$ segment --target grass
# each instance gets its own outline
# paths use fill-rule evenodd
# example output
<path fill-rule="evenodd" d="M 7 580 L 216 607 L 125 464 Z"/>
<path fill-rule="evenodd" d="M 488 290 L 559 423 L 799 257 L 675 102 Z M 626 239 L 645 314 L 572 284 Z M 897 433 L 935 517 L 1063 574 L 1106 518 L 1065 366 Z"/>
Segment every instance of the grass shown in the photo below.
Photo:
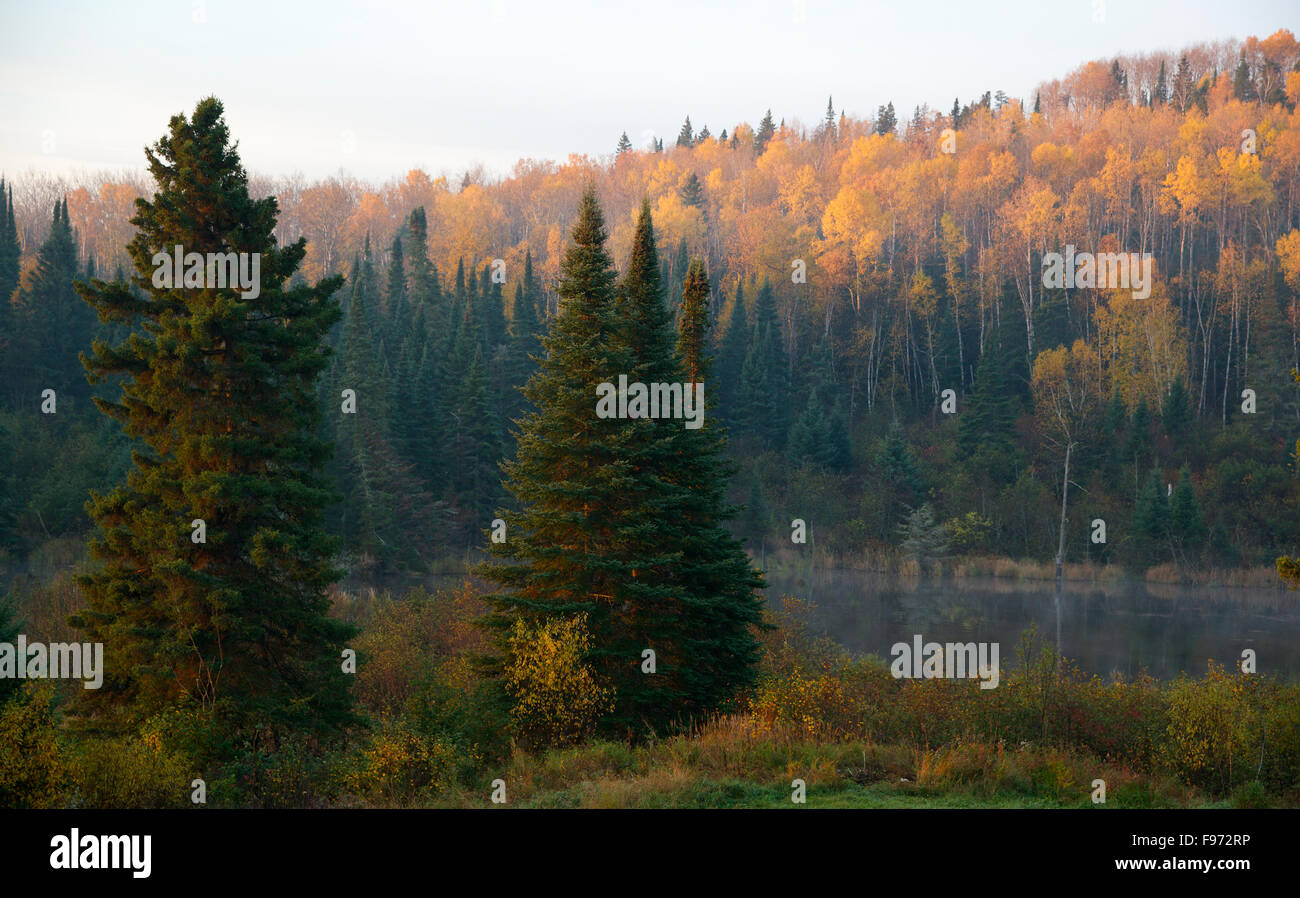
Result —
<path fill-rule="evenodd" d="M 693 736 L 681 736 L 641 747 L 600 741 L 531 755 L 517 750 L 498 775 L 508 783 L 511 808 L 794 808 L 792 780 L 804 780 L 807 808 L 948 808 L 1223 807 L 1225 802 L 1167 777 L 1143 774 L 1084 754 L 1024 745 L 1013 748 L 974 742 L 932 750 L 859 741 L 816 743 L 753 733 L 745 718 L 737 716 L 717 719 Z M 459 789 L 445 795 L 435 804 L 467 807 L 484 805 L 489 789 L 479 791 Z M 1107 801 L 1101 806 L 1091 801 L 1096 778 L 1107 782 Z"/>

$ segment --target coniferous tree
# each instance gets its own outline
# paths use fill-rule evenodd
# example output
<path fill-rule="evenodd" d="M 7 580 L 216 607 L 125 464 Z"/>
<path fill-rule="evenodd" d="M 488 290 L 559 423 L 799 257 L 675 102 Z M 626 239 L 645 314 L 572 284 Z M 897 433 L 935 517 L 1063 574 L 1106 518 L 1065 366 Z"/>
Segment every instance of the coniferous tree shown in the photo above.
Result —
<path fill-rule="evenodd" d="M 722 525 L 740 511 L 726 503 L 727 484 L 736 467 L 725 459 L 726 440 L 725 429 L 708 412 L 700 429 L 675 428 L 676 421 L 668 421 L 668 438 L 680 447 L 665 474 L 683 489 L 681 510 L 668 516 L 677 523 L 667 531 L 677 539 L 681 554 L 671 578 L 683 595 L 678 640 L 682 654 L 682 700 L 676 709 L 679 715 L 704 715 L 724 706 L 740 690 L 753 682 L 760 649 L 753 630 L 761 625 L 761 602 L 756 591 L 764 586 L 763 578 L 754 571 L 741 545 Z M 708 349 L 709 279 L 702 259 L 693 259 L 688 272 L 681 310 L 676 353 L 687 383 L 710 383 L 712 362 Z M 706 409 L 712 394 L 706 386 Z M 689 464 L 674 463 L 683 457 L 691 460 Z"/>
<path fill-rule="evenodd" d="M 90 393 L 77 360 L 79 353 L 89 348 L 95 325 L 95 315 L 77 296 L 74 281 L 79 274 L 76 237 L 69 220 L 66 200 L 56 201 L 50 232 L 38 253 L 35 269 L 18 294 L 18 310 L 24 325 L 23 338 L 18 341 L 19 362 L 24 375 L 19 378 L 32 404 L 39 400 L 40 391 L 52 387 L 61 401 L 67 395 L 85 398 Z"/>
<path fill-rule="evenodd" d="M 765 280 L 756 298 L 754 329 L 741 374 L 738 430 L 759 436 L 769 448 L 779 449 L 783 447 L 788 428 L 788 381 L 786 357 L 780 323 L 770 282 Z"/>
<path fill-rule="evenodd" d="M 0 177 L 0 315 L 8 310 L 11 298 L 19 283 L 21 247 L 14 214 L 12 185 L 6 187 L 4 179 Z"/>
<path fill-rule="evenodd" d="M 1179 548 L 1188 552 L 1198 550 L 1206 533 L 1201 508 L 1191 483 L 1189 467 L 1185 464 L 1181 468 L 1179 482 L 1175 485 L 1169 505 L 1169 531 Z"/>
<path fill-rule="evenodd" d="M 227 734 L 257 744 L 291 729 L 326 730 L 352 722 L 347 680 L 337 660 L 354 627 L 327 616 L 326 586 L 339 576 L 329 563 L 338 543 L 322 530 L 323 508 L 332 496 L 319 471 L 331 447 L 312 433 L 320 414 L 313 396 L 313 383 L 329 362 L 322 340 L 341 312 L 332 298 L 343 278 L 328 277 L 313 287 L 284 288 L 306 253 L 305 240 L 280 248 L 274 239 L 276 200 L 251 200 L 244 170 L 231 144 L 219 100 L 206 98 L 190 117 L 173 116 L 168 132 L 146 154 L 158 193 L 137 203 L 136 235 L 128 247 L 144 301 L 123 286 L 97 280 L 77 289 L 105 320 L 144 324 L 125 344 L 110 347 L 98 341 L 84 364 L 94 380 L 121 374 L 121 402 L 96 399 L 96 404 L 141 443 L 128 481 L 106 494 L 94 494 L 88 508 L 100 531 L 90 548 L 103 567 L 80 578 L 87 605 L 72 621 L 106 649 L 104 685 L 84 699 L 96 709 L 119 708 L 130 722 L 180 703 L 193 702 Z M 154 254 L 178 244 L 188 252 L 260 252 L 260 296 L 247 299 L 231 288 L 153 287 Z"/>
<path fill-rule="evenodd" d="M 406 271 L 401 233 L 394 236 L 389 255 L 387 287 L 385 297 L 385 310 L 389 319 L 395 319 L 401 316 L 406 300 Z"/>
<path fill-rule="evenodd" d="M 887 105 L 879 107 L 875 121 L 874 132 L 879 135 L 893 134 L 896 130 L 897 124 L 897 117 L 891 100 Z"/>
<path fill-rule="evenodd" d="M 756 156 L 761 156 L 765 151 L 768 144 L 775 133 L 775 129 L 770 108 L 768 109 L 760 123 L 759 128 L 755 131 L 753 147 Z"/>
<path fill-rule="evenodd" d="M 558 310 L 543 341 L 546 354 L 523 393 L 536 409 L 525 416 L 517 436 L 517 456 L 503 464 L 504 485 L 519 507 L 501 512 L 508 528 L 505 543 L 490 545 L 493 553 L 511 563 L 483 565 L 480 573 L 501 588 L 487 599 L 492 609 L 484 624 L 496 635 L 502 656 L 482 659 L 487 671 L 499 675 L 509 664 L 508 633 L 516 621 L 535 623 L 585 614 L 592 645 L 590 660 L 599 679 L 627 690 L 640 648 L 619 630 L 616 613 L 630 597 L 625 595 L 633 567 L 619 556 L 621 495 L 630 476 L 621 463 L 620 429 L 594 415 L 597 384 L 631 368 L 631 360 L 622 344 L 609 341 L 616 325 L 614 301 L 615 273 L 605 246 L 607 235 L 593 186 L 583 196 L 561 267 Z"/>
<path fill-rule="evenodd" d="M 679 147 L 690 148 L 694 146 L 695 140 L 689 116 L 687 116 L 677 138 L 676 145 Z"/>
<path fill-rule="evenodd" d="M 616 158 L 621 157 L 632 150 L 632 145 L 625 130 L 621 135 L 616 147 Z"/>
<path fill-rule="evenodd" d="M 1149 565 L 1159 560 L 1162 548 L 1169 535 L 1169 496 L 1159 469 L 1153 469 L 1137 499 L 1133 520 L 1133 529 L 1137 546 L 1137 557 L 1142 564 Z"/>

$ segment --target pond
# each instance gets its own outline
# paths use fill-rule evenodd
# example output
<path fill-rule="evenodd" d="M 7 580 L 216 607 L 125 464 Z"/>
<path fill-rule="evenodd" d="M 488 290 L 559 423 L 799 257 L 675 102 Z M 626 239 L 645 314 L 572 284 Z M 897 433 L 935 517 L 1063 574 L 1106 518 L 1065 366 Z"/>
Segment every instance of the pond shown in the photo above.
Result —
<path fill-rule="evenodd" d="M 999 642 L 1003 667 L 1014 666 L 1021 634 L 1031 626 L 1086 672 L 1107 676 L 1116 671 L 1130 678 L 1144 671 L 1160 679 L 1172 679 L 1181 672 L 1202 675 L 1211 659 L 1233 670 L 1247 648 L 1255 650 L 1257 671 L 1291 680 L 1300 679 L 1300 593 L 1269 589 L 1189 587 L 1141 583 L 1101 584 L 1065 582 L 1059 603 L 1052 581 L 952 580 L 901 580 L 867 572 L 830 569 L 768 572 L 768 601 L 775 603 L 783 594 L 808 599 L 815 604 L 810 623 L 856 655 L 875 654 L 888 661 L 892 645 L 921 635 L 926 642 Z"/>

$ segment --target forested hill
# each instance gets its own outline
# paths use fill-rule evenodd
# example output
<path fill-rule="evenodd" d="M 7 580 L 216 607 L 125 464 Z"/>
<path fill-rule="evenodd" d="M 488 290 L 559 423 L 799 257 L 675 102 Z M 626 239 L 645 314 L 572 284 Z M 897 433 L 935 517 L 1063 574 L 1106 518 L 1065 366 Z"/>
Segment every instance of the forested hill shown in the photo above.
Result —
<path fill-rule="evenodd" d="M 618 266 L 626 265 L 643 196 L 651 207 L 670 302 L 679 304 L 690 257 L 706 260 L 715 355 L 708 402 L 730 429 L 738 532 L 766 545 L 789 544 L 791 519 L 806 519 L 819 548 L 884 556 L 905 545 L 1048 560 L 1056 555 L 1065 455 L 1070 454 L 1066 559 L 1185 567 L 1266 564 L 1300 544 L 1295 440 L 1300 433 L 1298 302 L 1300 286 L 1300 49 L 1288 30 L 1270 36 L 1092 62 L 1020 99 L 990 92 L 942 111 L 880 109 L 861 117 L 828 102 L 824 121 L 807 127 L 770 110 L 752 123 L 684 122 L 679 135 L 642 147 L 612 134 L 610 156 L 521 161 L 500 180 L 474 170 L 449 179 L 414 170 L 387 183 L 252 177 L 253 193 L 278 198 L 278 244 L 307 238 L 306 281 L 344 273 L 332 366 L 318 388 L 325 409 L 337 408 L 344 388 L 380 397 L 365 417 L 323 416 L 337 449 L 330 473 L 342 498 L 329 518 L 355 574 L 424 571 L 436 557 L 479 545 L 503 497 L 498 461 L 513 454 L 512 429 L 542 332 L 556 312 L 558 270 L 584 186 L 594 181 Z M 117 427 L 95 411 L 78 357 L 95 338 L 119 339 L 76 295 L 74 279 L 124 277 L 134 198 L 151 190 L 143 176 L 66 179 L 6 172 L 0 228 L 0 390 L 0 541 L 15 558 L 43 539 L 86 533 L 85 495 L 122 478 L 131 449 Z M 1106 253 L 1122 254 L 1131 283 L 1104 282 Z M 41 410 L 45 389 L 56 390 L 58 424 Z M 1106 521 L 1107 541 L 1093 541 L 1096 519 Z"/>

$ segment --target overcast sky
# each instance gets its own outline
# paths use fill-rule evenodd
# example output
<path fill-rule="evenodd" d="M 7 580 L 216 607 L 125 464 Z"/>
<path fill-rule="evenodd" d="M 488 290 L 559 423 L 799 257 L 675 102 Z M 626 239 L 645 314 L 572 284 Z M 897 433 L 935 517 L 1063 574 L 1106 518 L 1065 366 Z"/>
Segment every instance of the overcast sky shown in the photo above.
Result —
<path fill-rule="evenodd" d="M 109 3 L 0 0 L 0 173 L 10 176 L 32 168 L 60 173 L 83 168 L 143 168 L 142 148 L 163 134 L 168 118 L 211 93 L 221 98 L 246 166 L 256 173 L 322 176 L 341 170 L 380 181 L 416 166 L 454 173 L 478 162 L 500 175 L 521 157 L 565 159 L 569 153 L 608 154 L 624 129 L 638 147 L 655 134 L 672 143 L 685 115 L 716 133 L 744 119 L 754 124 L 769 106 L 776 118 L 819 121 L 831 94 L 837 109 L 864 116 L 892 99 L 902 120 L 921 102 L 947 112 L 955 95 L 965 102 L 990 89 L 1018 96 L 1090 59 L 1289 29 L 1300 31 L 1296 3 L 1279 0 L 1085 0 L 833 2 L 826 0 L 775 0 L 771 2 L 558 2 L 510 0 L 448 3 L 198 0 Z"/>

